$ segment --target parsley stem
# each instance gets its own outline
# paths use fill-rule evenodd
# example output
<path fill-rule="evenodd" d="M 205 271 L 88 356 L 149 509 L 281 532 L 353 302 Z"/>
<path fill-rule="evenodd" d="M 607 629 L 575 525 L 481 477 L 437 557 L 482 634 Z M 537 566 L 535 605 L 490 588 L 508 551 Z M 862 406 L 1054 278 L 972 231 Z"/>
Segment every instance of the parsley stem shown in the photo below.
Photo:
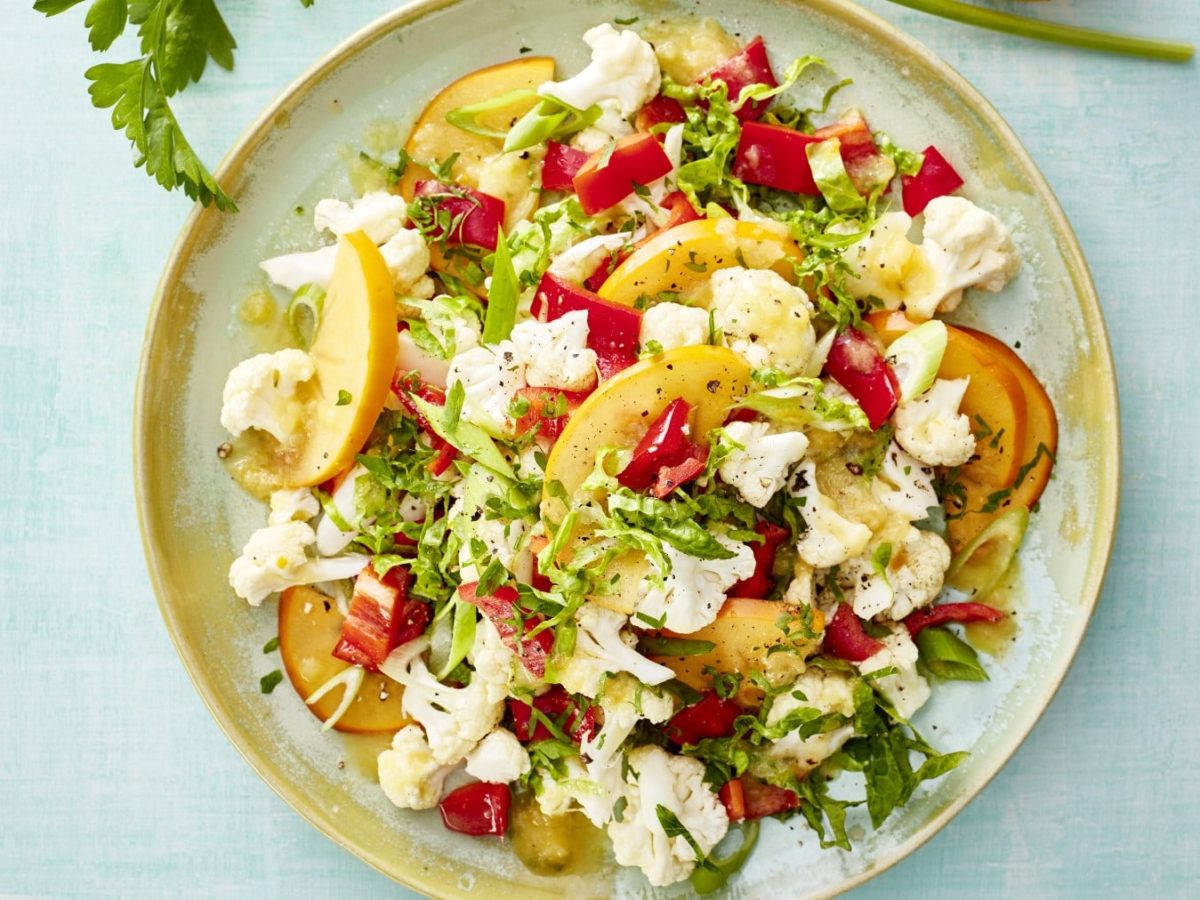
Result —
<path fill-rule="evenodd" d="M 1189 44 L 1115 34 L 1075 26 L 1045 22 L 981 8 L 955 0 L 890 0 L 901 6 L 971 25 L 1033 39 L 1091 50 L 1171 62 L 1187 62 L 1194 56 L 1194 47 Z"/>

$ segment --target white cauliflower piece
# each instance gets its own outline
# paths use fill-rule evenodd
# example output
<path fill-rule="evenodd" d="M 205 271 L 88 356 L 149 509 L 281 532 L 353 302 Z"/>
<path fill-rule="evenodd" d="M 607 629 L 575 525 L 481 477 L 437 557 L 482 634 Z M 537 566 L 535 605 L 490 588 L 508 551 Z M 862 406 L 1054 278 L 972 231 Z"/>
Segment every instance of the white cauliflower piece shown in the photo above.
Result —
<path fill-rule="evenodd" d="M 560 667 L 559 682 L 570 692 L 595 698 L 605 680 L 605 675 L 626 672 L 645 684 L 658 685 L 674 677 L 674 671 L 643 656 L 634 649 L 636 638 L 631 632 L 623 631 L 628 621 L 624 615 L 594 603 L 584 603 L 576 613 L 577 632 L 575 646 L 571 657 Z"/>
<path fill-rule="evenodd" d="M 362 231 L 377 245 L 386 242 L 401 229 L 408 218 L 407 203 L 402 196 L 385 191 L 373 191 L 355 200 L 352 205 L 338 199 L 326 198 L 317 203 L 314 212 L 314 227 L 318 232 L 327 230 L 338 236 Z"/>
<path fill-rule="evenodd" d="M 842 673 L 809 668 L 784 692 L 775 699 L 766 719 L 767 726 L 777 725 L 797 709 L 808 708 L 817 710 L 819 714 L 838 713 L 852 720 L 855 712 L 852 683 L 849 677 Z M 773 759 L 785 761 L 798 777 L 806 774 L 839 749 L 854 733 L 853 725 L 848 723 L 831 731 L 802 739 L 798 729 L 771 743 L 767 756 Z"/>
<path fill-rule="evenodd" d="M 791 376 L 803 372 L 817 342 L 810 318 L 810 305 L 806 294 L 799 288 L 791 285 L 771 269 L 748 269 L 738 266 L 715 271 L 711 280 L 712 297 L 709 307 L 713 314 L 714 325 L 728 347 L 742 355 L 755 368 L 776 368 Z"/>
<path fill-rule="evenodd" d="M 621 776 L 620 763 L 599 766 L 594 763 L 585 765 L 581 757 L 576 755 L 564 759 L 565 775 L 559 778 L 554 777 L 555 773 L 542 769 L 534 782 L 539 808 L 548 816 L 561 815 L 578 808 L 596 827 L 602 828 L 612 819 L 613 807 L 619 798 L 626 795 L 628 789 Z"/>
<path fill-rule="evenodd" d="M 639 337 L 640 343 L 643 349 L 652 341 L 656 341 L 664 351 L 690 346 L 706 345 L 709 339 L 709 315 L 706 309 L 668 302 L 661 302 L 647 309 L 642 316 Z"/>
<path fill-rule="evenodd" d="M 891 634 L 882 639 L 884 647 L 866 660 L 856 664 L 860 672 L 865 675 L 880 669 L 894 666 L 898 672 L 875 680 L 874 684 L 893 705 L 900 716 L 906 720 L 911 718 L 930 697 L 930 689 L 926 680 L 917 670 L 918 650 L 904 625 L 894 625 Z"/>
<path fill-rule="evenodd" d="M 928 605 L 934 601 L 942 589 L 945 573 L 952 559 L 949 547 L 939 535 L 898 522 L 883 531 L 897 536 L 888 542 L 887 564 L 878 568 L 869 553 L 848 561 L 841 572 L 855 613 L 861 618 L 868 619 L 883 613 L 898 622 L 914 610 Z"/>
<path fill-rule="evenodd" d="M 494 347 L 476 347 L 458 354 L 452 359 L 447 376 L 447 386 L 452 388 L 455 383 L 462 383 L 465 391 L 462 417 L 498 437 L 506 436 L 510 428 L 508 413 L 513 400 L 519 390 L 526 386 L 523 358 L 513 341 L 502 341 Z"/>
<path fill-rule="evenodd" d="M 913 243 L 907 237 L 912 225 L 912 218 L 902 211 L 892 211 L 879 217 L 866 236 L 844 252 L 843 259 L 850 268 L 852 276 L 846 280 L 846 288 L 852 296 L 861 299 L 873 296 L 882 301 L 885 309 L 897 309 L 913 298 L 925 295 L 933 289 L 934 273 L 919 245 Z M 858 229 L 849 228 L 849 234 Z"/>
<path fill-rule="evenodd" d="M 477 187 L 480 192 L 502 200 L 505 206 L 504 229 L 510 234 L 515 223 L 527 218 L 537 207 L 540 194 L 533 189 L 540 172 L 540 161 L 542 152 L 531 150 L 521 153 L 499 153 L 484 161 L 480 167 L 477 178 Z"/>
<path fill-rule="evenodd" d="M 259 354 L 243 361 L 232 369 L 225 383 L 220 417 L 221 425 L 235 438 L 251 428 L 267 432 L 281 443 L 286 443 L 299 426 L 302 409 L 294 402 L 297 386 L 313 377 L 315 366 L 310 356 L 302 350 L 292 348 L 270 353 Z"/>
<path fill-rule="evenodd" d="M 927 518 L 929 507 L 939 507 L 940 503 L 933 485 L 933 469 L 923 464 L 908 453 L 893 440 L 885 452 L 882 466 L 872 483 L 872 489 L 875 496 L 890 513 L 911 522 Z"/>
<path fill-rule="evenodd" d="M 380 667 L 382 672 L 405 687 L 401 704 L 404 714 L 413 718 L 424 728 L 434 759 L 445 766 L 459 763 L 492 731 L 502 718 L 514 656 L 503 644 L 493 625 L 485 618 L 478 622 L 475 642 L 470 657 L 474 670 L 470 683 L 466 687 L 456 688 L 441 684 L 428 669 L 422 656 L 430 644 L 426 637 L 399 646 Z"/>
<path fill-rule="evenodd" d="M 614 759 L 638 722 L 644 719 L 656 724 L 665 723 L 675 714 L 674 699 L 667 693 L 659 693 L 647 687 L 628 675 L 621 675 L 608 680 L 599 699 L 599 704 L 603 712 L 603 726 L 590 740 L 585 737 L 581 744 L 581 751 L 597 766 L 608 766 Z"/>
<path fill-rule="evenodd" d="M 531 763 L 529 754 L 512 732 L 502 728 L 497 728 L 480 742 L 466 757 L 466 772 L 481 781 L 499 784 L 513 782 L 530 771 Z"/>
<path fill-rule="evenodd" d="M 306 487 L 278 490 L 271 493 L 269 500 L 270 510 L 268 518 L 268 525 L 279 525 L 294 521 L 307 521 L 315 517 L 320 511 L 320 505 L 310 489 Z"/>
<path fill-rule="evenodd" d="M 997 293 L 1018 273 L 1020 261 L 1008 229 L 996 216 L 962 197 L 944 196 L 932 200 L 925 209 L 923 253 L 935 273 L 935 288 L 926 295 L 907 300 L 906 307 L 922 318 L 932 318 L 936 312 L 951 312 L 962 302 L 964 289 L 973 288 Z"/>
<path fill-rule="evenodd" d="M 332 277 L 338 246 L 334 244 L 313 251 L 285 254 L 262 261 L 259 265 L 272 283 L 293 292 L 307 284 L 312 284 L 323 289 L 327 288 Z"/>
<path fill-rule="evenodd" d="M 728 816 L 717 795 L 704 784 L 704 765 L 699 760 L 670 754 L 658 747 L 647 744 L 628 754 L 628 801 L 619 822 L 609 822 L 607 829 L 618 864 L 639 867 L 653 886 L 666 886 L 687 878 L 696 866 L 695 853 L 683 836 L 668 837 L 659 818 L 659 806 L 673 813 L 706 855 L 724 837 L 728 829 Z"/>
<path fill-rule="evenodd" d="M 629 243 L 630 239 L 628 235 L 621 233 L 599 235 L 588 238 L 566 249 L 551 262 L 547 271 L 575 284 L 581 284 L 590 277 L 602 263 L 608 260 Z"/>
<path fill-rule="evenodd" d="M 721 479 L 735 488 L 744 501 L 758 508 L 764 507 L 775 493 L 784 488 L 791 467 L 802 459 L 808 448 L 808 438 L 799 432 L 770 433 L 772 427 L 766 422 L 731 422 L 724 429 L 727 436 L 746 449 L 734 449 L 721 464 L 718 469 Z"/>
<path fill-rule="evenodd" d="M 909 401 L 898 406 L 894 415 L 895 439 L 901 447 L 922 463 L 933 466 L 958 466 L 967 462 L 975 452 L 975 440 L 968 417 L 958 411 L 969 382 L 969 377 L 955 380 L 937 379 L 928 390 Z"/>
<path fill-rule="evenodd" d="M 435 759 L 420 727 L 410 724 L 399 730 L 393 737 L 391 748 L 381 752 L 378 757 L 378 773 L 380 785 L 387 798 L 399 808 L 419 810 L 434 808 L 441 799 L 444 781 L 455 767 L 441 765 Z"/>
<path fill-rule="evenodd" d="M 530 386 L 559 388 L 564 390 L 579 391 L 587 390 L 595 384 L 597 353 L 587 347 L 588 329 L 587 313 L 582 311 L 568 313 L 550 322 L 543 323 L 532 319 L 524 321 L 514 327 L 510 339 L 525 362 L 524 380 Z"/>
<path fill-rule="evenodd" d="M 815 568 L 826 568 L 840 564 L 864 551 L 871 537 L 871 530 L 865 525 L 842 517 L 833 500 L 820 491 L 816 478 L 816 465 L 811 461 L 805 461 L 798 467 L 789 488 L 790 493 L 801 501 L 801 507 L 806 529 L 797 544 L 797 552 L 804 561 Z"/>
<path fill-rule="evenodd" d="M 424 238 L 415 230 L 402 227 L 378 248 L 393 278 L 393 287 L 396 293 L 408 298 L 426 299 L 433 296 L 433 281 L 426 276 L 430 263 L 430 254 Z"/>
<path fill-rule="evenodd" d="M 681 552 L 667 544 L 662 547 L 672 570 L 668 573 L 659 573 L 655 564 L 651 564 L 652 571 L 643 580 L 636 610 L 653 620 L 663 620 L 665 628 L 680 634 L 692 633 L 711 623 L 724 603 L 726 591 L 734 584 L 751 576 L 756 566 L 751 548 L 724 535 L 714 535 L 717 541 L 734 554 L 733 558 L 704 560 Z M 656 584 L 655 574 L 664 576 L 661 585 Z"/>
<path fill-rule="evenodd" d="M 653 47 L 635 32 L 628 30 L 618 31 L 605 22 L 585 32 L 582 39 L 591 49 L 591 63 L 576 75 L 562 82 L 546 82 L 538 88 L 540 95 L 553 97 L 576 109 L 586 109 L 595 104 L 601 106 L 602 114 L 594 127 L 610 135 L 618 136 L 629 131 L 627 120 L 658 93 L 661 77 Z"/>
<path fill-rule="evenodd" d="M 317 540 L 313 529 L 304 522 L 289 521 L 283 524 L 266 526 L 253 532 L 239 557 L 232 564 L 229 571 L 229 583 L 237 595 L 256 607 L 268 596 L 292 586 L 339 580 L 356 576 L 367 564 L 369 557 L 362 555 L 351 555 L 329 559 L 309 559 L 307 549 Z"/>

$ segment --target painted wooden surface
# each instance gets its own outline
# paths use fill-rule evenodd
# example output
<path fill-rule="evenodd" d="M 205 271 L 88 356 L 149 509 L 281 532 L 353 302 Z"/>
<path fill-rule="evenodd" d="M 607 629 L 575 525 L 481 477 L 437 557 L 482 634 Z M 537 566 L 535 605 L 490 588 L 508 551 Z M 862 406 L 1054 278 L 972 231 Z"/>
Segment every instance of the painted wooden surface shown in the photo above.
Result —
<path fill-rule="evenodd" d="M 4 460 L 0 682 L 0 893 L 21 895 L 398 896 L 406 894 L 301 822 L 244 764 L 203 709 L 167 639 L 145 576 L 132 499 L 130 441 L 133 388 L 144 320 L 160 266 L 189 208 L 181 197 L 164 195 L 129 165 L 129 152 L 87 100 L 81 72 L 91 63 L 78 11 L 51 23 L 13 1 L 0 36 L 0 102 L 7 124 L 0 132 L 0 459 Z M 1200 378 L 1194 351 L 1198 266 L 1200 86 L 1196 64 L 1180 67 L 1087 55 L 975 31 L 867 0 L 945 57 L 993 101 L 1041 165 L 1079 234 L 1105 305 L 1120 376 L 1125 434 L 1123 513 L 1107 589 L 1074 670 L 1032 737 L 991 786 L 930 844 L 859 892 L 859 896 L 1193 896 L 1200 881 L 1200 804 L 1195 687 L 1200 678 L 1200 555 L 1195 550 L 1200 492 Z M 213 72 L 178 105 L 191 137 L 205 159 L 215 160 L 271 97 L 336 41 L 394 5 L 386 0 L 320 0 L 311 11 L 285 0 L 223 4 L 240 45 L 236 77 Z M 1063 20 L 1200 41 L 1200 11 L 1192 0 L 1061 0 L 1035 6 L 996 3 Z"/>

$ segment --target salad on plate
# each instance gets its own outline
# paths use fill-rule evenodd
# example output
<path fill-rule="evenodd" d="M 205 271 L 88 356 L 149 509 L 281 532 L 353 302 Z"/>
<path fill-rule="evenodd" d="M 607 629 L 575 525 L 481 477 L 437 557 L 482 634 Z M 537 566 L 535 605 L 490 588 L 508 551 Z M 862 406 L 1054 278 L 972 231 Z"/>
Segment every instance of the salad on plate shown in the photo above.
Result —
<path fill-rule="evenodd" d="M 1009 230 L 996 214 L 961 196 L 952 146 L 909 152 L 836 100 L 842 83 L 819 57 L 773 60 L 761 36 L 743 44 L 714 21 L 599 24 L 582 35 L 592 59 L 579 73 L 558 78 L 554 59 L 530 54 L 462 77 L 432 99 L 405 141 L 359 153 L 350 172 L 355 195 L 319 201 L 312 216 L 322 246 L 262 261 L 273 295 L 257 294 L 256 318 L 287 321 L 292 345 L 242 361 L 227 376 L 220 419 L 230 436 L 220 453 L 238 483 L 270 504 L 266 525 L 252 533 L 228 573 L 233 592 L 256 607 L 274 597 L 286 680 L 326 729 L 387 736 L 376 763 L 381 791 L 398 808 L 439 811 L 445 827 L 469 835 L 510 837 L 523 861 L 540 873 L 569 870 L 585 829 L 606 834 L 616 863 L 640 869 L 655 887 L 690 879 L 699 893 L 720 888 L 751 853 L 761 819 L 798 817 L 826 847 L 849 849 L 856 815 L 877 828 L 925 782 L 951 771 L 967 754 L 933 746 L 911 723 L 941 679 L 985 680 L 987 670 L 959 626 L 1007 619 L 989 596 L 1008 570 L 1053 467 L 1057 429 L 1053 404 L 1019 356 L 995 337 L 939 319 L 982 291 L 999 292 L 1021 267 Z"/>

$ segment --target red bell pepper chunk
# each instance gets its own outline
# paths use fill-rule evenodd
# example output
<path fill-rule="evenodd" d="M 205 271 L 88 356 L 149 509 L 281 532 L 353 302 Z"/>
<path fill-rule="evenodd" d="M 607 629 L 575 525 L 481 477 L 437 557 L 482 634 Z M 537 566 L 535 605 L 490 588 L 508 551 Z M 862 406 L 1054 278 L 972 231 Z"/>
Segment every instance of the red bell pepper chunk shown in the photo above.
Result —
<path fill-rule="evenodd" d="M 668 722 L 665 730 L 668 738 L 679 745 L 696 744 L 702 739 L 726 737 L 734 734 L 734 722 L 741 713 L 741 708 L 731 699 L 722 699 L 713 690 L 705 693 L 702 699 L 676 713 Z"/>
<path fill-rule="evenodd" d="M 547 190 L 564 191 L 574 191 L 573 179 L 588 159 L 588 153 L 555 141 L 549 141 L 542 165 L 542 187 Z"/>
<path fill-rule="evenodd" d="M 846 163 L 865 157 L 878 155 L 878 149 L 866 120 L 858 110 L 851 110 L 841 121 L 816 130 L 812 136 L 819 141 L 835 138 L 839 140 L 842 159 Z"/>
<path fill-rule="evenodd" d="M 757 35 L 743 50 L 703 75 L 697 81 L 723 81 L 727 86 L 730 102 L 736 102 L 743 88 L 757 84 L 763 84 L 774 88 L 778 83 L 770 64 L 762 37 Z M 770 100 L 747 102 L 736 114 L 740 121 L 745 122 L 758 119 L 766 109 Z"/>
<path fill-rule="evenodd" d="M 603 150 L 592 155 L 574 177 L 573 184 L 584 212 L 590 216 L 610 208 L 634 192 L 635 185 L 647 185 L 668 174 L 672 169 L 671 161 L 655 138 L 649 134 L 639 132 L 619 139 L 611 151 Z"/>
<path fill-rule="evenodd" d="M 532 315 L 541 321 L 552 321 L 570 312 L 583 311 L 587 313 L 589 330 L 587 345 L 597 353 L 597 366 L 603 380 L 635 363 L 642 316 L 640 311 L 601 298 L 592 292 L 547 272 L 540 281 L 531 306 Z"/>
<path fill-rule="evenodd" d="M 717 794 L 725 807 L 730 821 L 738 821 L 763 818 L 798 808 L 800 804 L 800 797 L 791 790 L 764 782 L 750 776 L 745 775 L 725 783 Z"/>
<path fill-rule="evenodd" d="M 734 176 L 748 183 L 763 185 L 790 192 L 816 196 L 821 194 L 813 176 L 805 148 L 811 144 L 818 143 L 823 139 L 782 126 L 747 121 L 743 126 L 732 169 Z"/>
<path fill-rule="evenodd" d="M 356 578 L 349 613 L 343 623 L 340 639 L 332 652 L 333 656 L 375 672 L 394 648 L 422 636 L 431 618 L 428 604 L 407 597 L 410 574 L 407 567 L 395 566 L 380 578 L 369 564 Z"/>
<path fill-rule="evenodd" d="M 445 827 L 453 831 L 474 836 L 492 835 L 503 836 L 508 826 L 511 797 L 508 785 L 477 782 L 457 788 L 448 794 L 438 805 Z"/>
<path fill-rule="evenodd" d="M 1004 612 L 986 604 L 970 602 L 944 604 L 919 610 L 913 612 L 902 621 L 913 638 L 924 628 L 937 626 L 950 622 L 968 623 L 973 622 L 997 622 L 1006 617 Z"/>
<path fill-rule="evenodd" d="M 748 543 L 754 555 L 755 567 L 753 574 L 748 578 L 734 584 L 727 593 L 728 597 L 756 599 L 766 599 L 774 588 L 775 582 L 772 573 L 778 549 L 789 536 L 790 532 L 787 528 L 764 521 L 757 524 L 755 529 L 764 539 L 762 543 Z"/>
<path fill-rule="evenodd" d="M 551 738 L 552 734 L 542 721 L 533 722 L 533 709 L 536 709 L 548 719 L 560 725 L 561 730 L 577 742 L 594 738 L 596 727 L 596 709 L 591 705 L 581 708 L 566 690 L 556 685 L 547 692 L 532 699 L 532 706 L 519 700 L 510 698 L 508 704 L 513 721 L 513 732 L 521 742 L 534 742 Z"/>
<path fill-rule="evenodd" d="M 899 390 L 896 377 L 879 348 L 863 333 L 852 328 L 846 330 L 835 339 L 826 362 L 826 372 L 854 397 L 868 418 L 871 429 L 876 430 L 892 413 L 898 404 Z"/>
<path fill-rule="evenodd" d="M 571 413 L 578 409 L 583 400 L 589 395 L 591 391 L 569 391 L 561 389 L 545 387 L 525 387 L 516 393 L 529 404 L 529 409 L 515 422 L 515 431 L 517 435 L 522 435 L 534 428 L 539 428 L 539 434 L 553 441 L 559 437 Z"/>
<path fill-rule="evenodd" d="M 503 642 L 518 655 L 526 669 L 539 679 L 545 675 L 546 662 L 553 650 L 554 636 L 550 629 L 543 630 L 532 636 L 527 634 L 544 621 L 544 616 L 534 615 L 521 618 L 521 638 L 517 639 L 518 614 L 517 603 L 519 596 L 517 590 L 510 586 L 500 586 L 493 594 L 480 596 L 476 592 L 477 581 L 460 585 L 458 591 L 463 600 L 478 606 L 496 628 Z"/>
<path fill-rule="evenodd" d="M 695 209 L 682 191 L 673 191 L 665 196 L 658 206 L 668 210 L 669 214 L 666 222 L 661 229 L 664 230 L 704 218 Z"/>
<path fill-rule="evenodd" d="M 447 235 L 440 226 L 429 233 L 435 239 L 444 239 L 447 243 L 476 245 L 494 251 L 497 245 L 499 230 L 503 223 L 505 214 L 505 204 L 503 200 L 476 190 L 432 180 L 422 180 L 415 183 L 414 194 L 415 198 L 428 197 L 433 199 L 435 207 L 447 213 L 450 219 L 450 229 Z"/>
<path fill-rule="evenodd" d="M 746 816 L 744 793 L 741 778 L 734 778 L 721 787 L 718 792 L 718 796 L 726 810 L 728 818 L 732 823 L 744 820 Z"/>
<path fill-rule="evenodd" d="M 416 371 L 395 380 L 391 389 L 403 407 L 417 422 L 426 435 L 431 446 L 438 454 L 426 467 L 435 476 L 442 474 L 450 465 L 457 456 L 457 449 L 434 431 L 412 399 L 413 394 L 432 404 L 444 406 L 445 396 L 443 390 L 425 382 Z"/>
<path fill-rule="evenodd" d="M 691 455 L 679 464 L 660 468 L 649 490 L 650 494 L 659 499 L 667 497 L 676 488 L 688 483 L 701 475 L 705 470 L 710 448 L 692 443 L 690 449 Z"/>
<path fill-rule="evenodd" d="M 659 94 L 643 106 L 635 116 L 635 129 L 640 132 L 649 132 L 656 125 L 664 123 L 682 123 L 686 121 L 686 114 L 682 106 L 677 100 Z M 658 135 L 661 141 L 664 135 Z"/>
<path fill-rule="evenodd" d="M 687 432 L 687 426 L 692 406 L 681 398 L 675 398 L 657 417 L 635 447 L 630 461 L 616 477 L 620 484 L 633 490 L 644 490 L 651 486 L 661 468 L 678 465 L 690 456 L 692 444 Z"/>
<path fill-rule="evenodd" d="M 584 280 L 583 285 L 588 291 L 598 292 L 608 278 L 633 252 L 632 248 L 624 248 L 604 259 L 591 274 Z"/>
<path fill-rule="evenodd" d="M 921 168 L 915 176 L 902 175 L 902 193 L 905 212 L 914 217 L 922 213 L 933 199 L 951 194 L 963 185 L 963 180 L 952 166 L 932 144 L 924 150 L 924 161 Z"/>
<path fill-rule="evenodd" d="M 839 603 L 836 612 L 826 626 L 823 648 L 835 657 L 852 662 L 862 662 L 881 650 L 884 644 L 866 634 L 859 619 L 848 604 Z"/>

